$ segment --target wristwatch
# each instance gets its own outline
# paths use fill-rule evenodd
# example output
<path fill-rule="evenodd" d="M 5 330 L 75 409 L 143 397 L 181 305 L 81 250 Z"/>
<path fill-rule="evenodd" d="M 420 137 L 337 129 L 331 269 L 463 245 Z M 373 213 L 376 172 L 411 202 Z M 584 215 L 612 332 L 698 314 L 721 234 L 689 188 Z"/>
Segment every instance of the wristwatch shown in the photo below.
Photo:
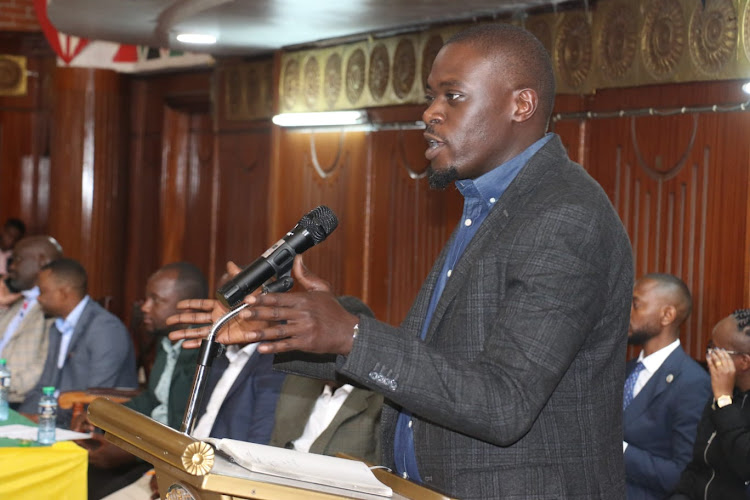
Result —
<path fill-rule="evenodd" d="M 721 395 L 716 401 L 716 405 L 718 408 L 722 408 L 728 405 L 732 404 L 733 400 L 731 395 Z"/>

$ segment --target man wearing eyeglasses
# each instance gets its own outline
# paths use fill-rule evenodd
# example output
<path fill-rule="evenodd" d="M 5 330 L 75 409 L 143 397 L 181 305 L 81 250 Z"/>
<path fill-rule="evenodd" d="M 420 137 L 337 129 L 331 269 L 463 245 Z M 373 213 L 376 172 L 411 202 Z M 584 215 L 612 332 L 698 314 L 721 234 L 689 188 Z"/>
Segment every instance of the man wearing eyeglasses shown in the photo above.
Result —
<path fill-rule="evenodd" d="M 661 499 L 674 490 L 684 467 L 690 460 L 697 426 L 702 410 L 711 393 L 709 376 L 704 369 L 684 352 L 679 341 L 680 327 L 690 315 L 692 304 L 690 291 L 682 280 L 672 275 L 655 273 L 643 276 L 636 282 L 633 293 L 628 344 L 642 346 L 641 354 L 627 364 L 623 401 L 624 439 L 623 443 L 628 499 Z"/>

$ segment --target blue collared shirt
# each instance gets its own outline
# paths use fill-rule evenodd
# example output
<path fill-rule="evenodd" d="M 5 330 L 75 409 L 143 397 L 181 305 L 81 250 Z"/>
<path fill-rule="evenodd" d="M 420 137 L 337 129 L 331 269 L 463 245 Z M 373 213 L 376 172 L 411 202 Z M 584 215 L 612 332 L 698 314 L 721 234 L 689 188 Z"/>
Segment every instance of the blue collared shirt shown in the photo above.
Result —
<path fill-rule="evenodd" d="M 455 237 L 449 250 L 434 289 L 420 336 L 421 340 L 425 338 L 433 315 L 446 284 L 461 256 L 493 206 L 524 166 L 555 134 L 547 133 L 544 137 L 535 142 L 520 154 L 474 180 L 469 179 L 457 181 L 456 185 L 464 199 L 463 214 Z M 398 418 L 394 440 L 394 460 L 397 472 L 404 477 L 418 482 L 422 482 L 418 469 L 414 445 L 411 413 L 402 409 Z"/>
<path fill-rule="evenodd" d="M 57 368 L 63 368 L 64 362 L 73 333 L 83 311 L 90 299 L 87 294 L 65 318 L 57 318 L 55 321 L 55 326 L 61 335 L 61 339 L 57 363 Z"/>

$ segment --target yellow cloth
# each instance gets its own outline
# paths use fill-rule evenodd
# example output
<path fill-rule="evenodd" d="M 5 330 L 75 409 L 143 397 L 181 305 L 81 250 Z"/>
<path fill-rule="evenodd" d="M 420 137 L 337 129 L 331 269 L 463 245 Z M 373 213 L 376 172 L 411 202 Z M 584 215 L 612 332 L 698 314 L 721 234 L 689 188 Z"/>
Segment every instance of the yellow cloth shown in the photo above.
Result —
<path fill-rule="evenodd" d="M 66 500 L 87 500 L 87 478 L 88 452 L 71 441 L 57 442 L 49 447 L 20 447 L 0 448 L 0 499 L 9 500 L 43 499 Z"/>

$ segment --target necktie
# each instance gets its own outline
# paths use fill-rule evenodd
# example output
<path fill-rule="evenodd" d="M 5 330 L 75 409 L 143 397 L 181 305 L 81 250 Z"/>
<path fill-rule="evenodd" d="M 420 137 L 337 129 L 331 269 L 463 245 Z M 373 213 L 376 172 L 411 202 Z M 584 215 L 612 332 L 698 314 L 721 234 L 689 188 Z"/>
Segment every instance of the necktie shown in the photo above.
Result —
<path fill-rule="evenodd" d="M 634 397 L 634 390 L 635 384 L 639 374 L 644 368 L 643 362 L 638 362 L 633 371 L 629 375 L 626 379 L 624 387 L 623 400 L 623 410 L 630 404 Z"/>

